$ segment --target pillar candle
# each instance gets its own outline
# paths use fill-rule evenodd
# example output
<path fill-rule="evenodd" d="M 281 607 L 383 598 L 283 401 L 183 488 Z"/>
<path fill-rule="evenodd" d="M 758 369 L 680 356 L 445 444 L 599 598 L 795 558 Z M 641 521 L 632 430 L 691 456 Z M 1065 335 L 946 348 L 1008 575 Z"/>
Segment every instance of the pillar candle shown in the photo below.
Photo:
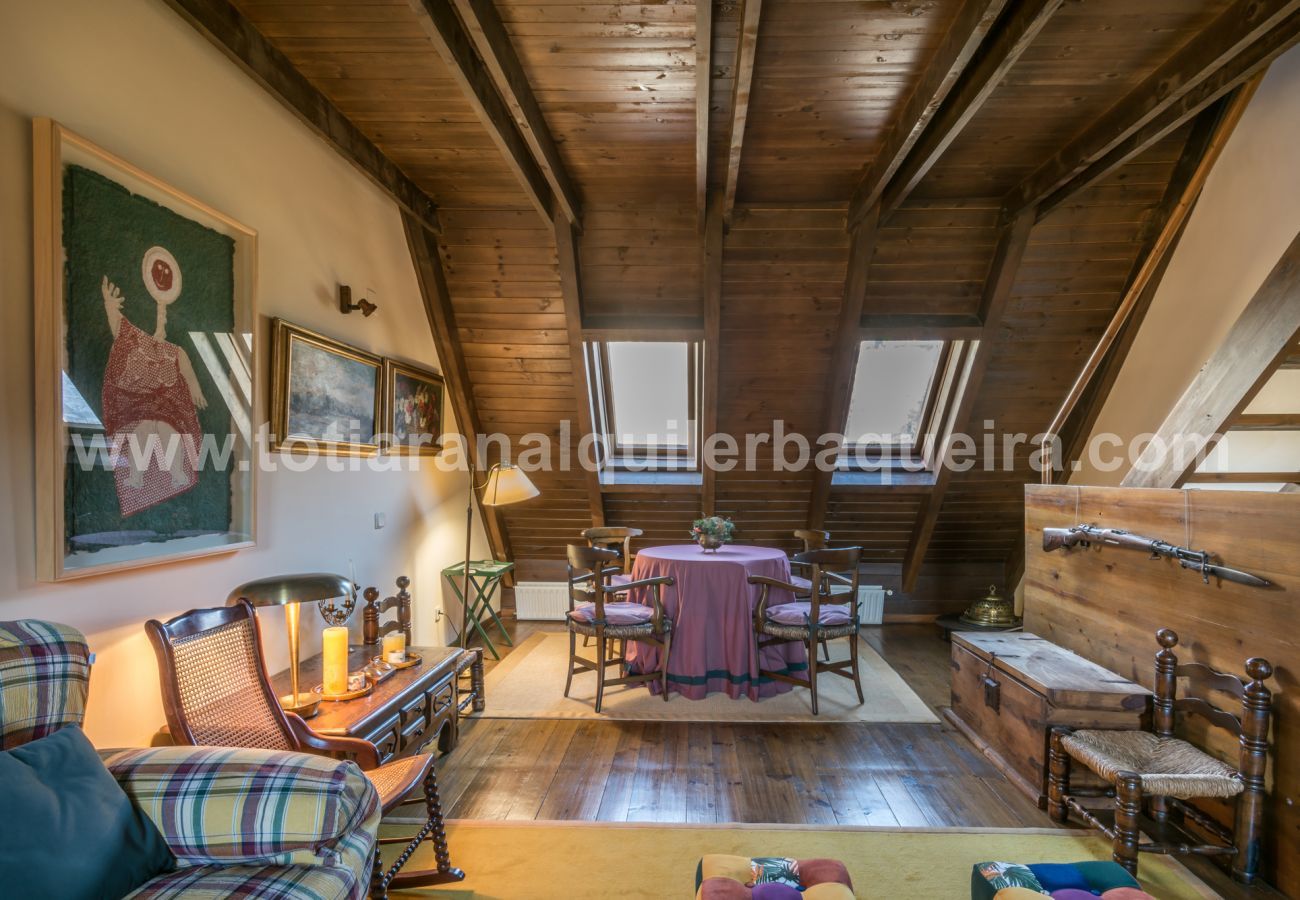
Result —
<path fill-rule="evenodd" d="M 398 631 L 384 635 L 382 647 L 383 658 L 390 663 L 400 663 L 406 660 L 405 646 L 405 632 Z"/>
<path fill-rule="evenodd" d="M 331 626 L 323 629 L 323 693 L 333 695 L 346 693 L 348 686 L 348 640 L 349 634 L 347 626 Z"/>

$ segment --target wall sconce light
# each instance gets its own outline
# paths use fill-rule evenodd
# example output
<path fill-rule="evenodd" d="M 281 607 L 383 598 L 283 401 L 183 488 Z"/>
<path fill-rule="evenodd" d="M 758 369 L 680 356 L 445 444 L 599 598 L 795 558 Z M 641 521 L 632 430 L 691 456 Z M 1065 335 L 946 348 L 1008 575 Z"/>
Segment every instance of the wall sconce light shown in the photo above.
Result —
<path fill-rule="evenodd" d="M 364 317 L 370 317 L 377 309 L 377 305 L 361 297 L 356 303 L 352 303 L 352 295 L 350 287 L 346 285 L 338 285 L 340 310 L 344 314 L 348 314 L 355 310 L 360 311 Z"/>

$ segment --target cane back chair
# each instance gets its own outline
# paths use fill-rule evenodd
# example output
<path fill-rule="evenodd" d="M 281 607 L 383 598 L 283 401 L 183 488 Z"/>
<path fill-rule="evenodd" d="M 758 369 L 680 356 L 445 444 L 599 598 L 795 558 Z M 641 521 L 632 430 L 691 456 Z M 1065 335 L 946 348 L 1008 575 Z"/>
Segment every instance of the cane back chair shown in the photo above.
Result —
<path fill-rule="evenodd" d="M 1230 859 L 1232 875 L 1241 882 L 1252 883 L 1259 871 L 1264 821 L 1265 780 L 1272 692 L 1263 684 L 1274 672 L 1268 660 L 1254 657 L 1244 663 L 1248 681 L 1198 663 L 1179 664 L 1174 650 L 1179 638 L 1173 630 L 1161 629 L 1156 636 L 1161 649 L 1156 654 L 1152 731 L 1093 731 L 1057 727 L 1051 732 L 1049 750 L 1048 813 L 1059 821 L 1066 821 L 1071 810 L 1112 839 L 1114 860 L 1136 875 L 1139 852 L 1217 856 Z M 1174 735 L 1177 713 L 1200 716 L 1209 724 L 1237 737 L 1238 756 L 1236 769 Z M 1191 820 L 1218 843 L 1158 842 L 1139 843 L 1139 816 L 1146 800 L 1153 819 L 1162 823 L 1178 817 Z M 1220 708 L 1204 696 L 1178 696 L 1177 679 L 1186 677 L 1191 685 L 1232 696 L 1243 705 L 1240 717 Z M 1234 825 L 1230 831 L 1189 800 L 1235 801 Z M 1070 772 L 1073 762 L 1081 763 L 1112 785 L 1101 789 L 1071 789 Z M 1109 828 L 1077 799 L 1082 797 L 1114 797 L 1114 826 Z"/>
<path fill-rule="evenodd" d="M 805 644 L 808 656 L 808 677 L 804 680 L 785 673 L 760 669 L 760 676 L 810 688 L 812 713 L 818 715 L 818 673 L 825 670 L 850 679 L 854 682 L 860 705 L 864 700 L 859 674 L 858 644 L 860 624 L 857 599 L 861 548 L 823 549 L 797 554 L 793 560 L 809 567 L 811 592 L 807 599 L 769 607 L 770 589 L 774 587 L 788 590 L 798 595 L 798 585 L 764 576 L 749 576 L 748 582 L 760 586 L 760 597 L 754 611 L 754 627 L 758 651 L 769 646 L 795 642 Z M 849 659 L 819 663 L 816 650 L 820 643 L 838 638 L 849 638 Z M 832 586 L 848 588 L 847 592 L 833 591 Z"/>
<path fill-rule="evenodd" d="M 427 820 L 413 837 L 381 838 L 379 842 L 406 844 L 391 867 L 385 871 L 378 846 L 373 863 L 371 887 L 372 900 L 385 900 L 388 889 L 461 881 L 465 875 L 450 864 L 432 754 L 418 754 L 381 765 L 376 746 L 359 738 L 318 734 L 299 716 L 282 708 L 270 683 L 263 658 L 259 624 L 251 604 L 242 599 L 232 606 L 192 610 L 165 622 L 150 619 L 145 626 L 158 660 L 165 715 L 171 736 L 176 744 L 293 750 L 353 759 L 376 787 L 384 816 L 401 806 L 424 804 Z M 426 838 L 433 842 L 438 869 L 416 872 L 399 871 Z M 404 801 L 405 795 L 422 783 L 423 797 Z"/>
<path fill-rule="evenodd" d="M 580 671 L 595 671 L 597 679 L 595 710 L 600 713 L 605 686 L 659 680 L 664 700 L 668 700 L 667 679 L 673 622 L 663 610 L 660 591 L 662 587 L 674 584 L 674 579 L 666 576 L 614 584 L 610 581 L 618 555 L 614 550 L 568 545 L 567 563 L 569 609 L 566 617 L 569 635 L 569 660 L 564 697 L 569 695 L 573 675 Z M 610 656 L 607 643 L 619 639 L 625 649 L 628 640 L 656 646 L 661 652 L 660 666 L 657 672 L 632 673 L 609 679 L 604 672 L 611 665 L 626 666 L 626 652 Z M 576 638 L 578 634 L 596 639 L 596 659 L 591 660 L 578 656 Z M 647 588 L 652 602 L 649 606 L 627 600 L 629 591 Z"/>

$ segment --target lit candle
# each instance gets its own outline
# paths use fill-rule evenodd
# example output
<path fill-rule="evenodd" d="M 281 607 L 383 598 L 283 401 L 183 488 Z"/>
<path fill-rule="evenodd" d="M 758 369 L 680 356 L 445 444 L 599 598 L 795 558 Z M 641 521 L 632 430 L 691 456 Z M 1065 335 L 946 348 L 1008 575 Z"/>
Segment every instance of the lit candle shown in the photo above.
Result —
<path fill-rule="evenodd" d="M 348 688 L 348 640 L 349 634 L 347 626 L 332 626 L 323 629 L 323 692 L 328 695 L 336 695 L 346 693 Z"/>
<path fill-rule="evenodd" d="M 399 664 L 406 661 L 405 642 L 405 632 L 398 631 L 384 635 L 382 646 L 383 656 L 388 663 Z"/>

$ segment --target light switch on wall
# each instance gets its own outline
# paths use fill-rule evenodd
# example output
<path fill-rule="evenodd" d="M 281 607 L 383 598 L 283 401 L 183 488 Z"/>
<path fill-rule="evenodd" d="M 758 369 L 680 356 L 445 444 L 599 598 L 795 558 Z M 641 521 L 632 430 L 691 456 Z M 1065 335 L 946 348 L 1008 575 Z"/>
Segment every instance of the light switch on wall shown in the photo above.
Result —
<path fill-rule="evenodd" d="M 386 513 L 382 512 L 376 512 L 374 515 L 374 526 L 375 530 L 382 529 L 386 526 Z"/>

